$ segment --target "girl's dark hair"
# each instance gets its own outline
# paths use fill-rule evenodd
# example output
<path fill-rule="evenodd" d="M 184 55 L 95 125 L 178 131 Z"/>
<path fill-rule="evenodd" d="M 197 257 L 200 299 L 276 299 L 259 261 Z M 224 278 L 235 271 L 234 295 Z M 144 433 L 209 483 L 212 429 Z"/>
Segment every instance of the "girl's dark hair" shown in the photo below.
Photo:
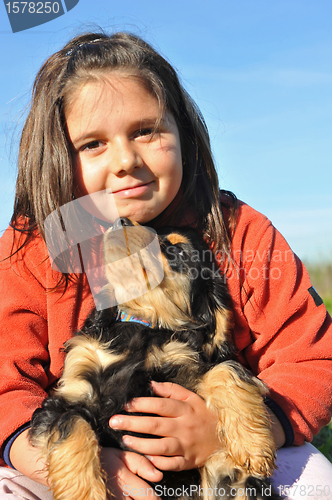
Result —
<path fill-rule="evenodd" d="M 209 243 L 214 242 L 216 248 L 227 253 L 230 249 L 231 232 L 234 227 L 237 203 L 233 193 L 225 192 L 223 198 L 229 209 L 227 213 L 230 217 L 224 215 L 221 204 L 217 175 L 212 155 L 207 127 L 196 105 L 181 85 L 173 67 L 147 43 L 137 36 L 125 33 L 117 33 L 110 36 L 101 32 L 80 35 L 73 39 L 62 49 L 48 59 L 38 73 L 34 84 L 30 111 L 24 126 L 20 143 L 18 176 L 12 226 L 26 235 L 23 245 L 38 230 L 44 238 L 44 221 L 49 214 L 72 200 L 73 186 L 73 172 L 68 140 L 65 131 L 65 111 L 76 91 L 89 81 L 102 79 L 107 71 L 121 71 L 138 79 L 141 83 L 158 101 L 161 118 L 166 109 L 173 115 L 179 129 L 183 162 L 182 198 L 171 215 L 171 220 L 163 220 L 164 224 L 178 222 L 188 206 L 193 207 L 197 218 L 197 225 Z"/>

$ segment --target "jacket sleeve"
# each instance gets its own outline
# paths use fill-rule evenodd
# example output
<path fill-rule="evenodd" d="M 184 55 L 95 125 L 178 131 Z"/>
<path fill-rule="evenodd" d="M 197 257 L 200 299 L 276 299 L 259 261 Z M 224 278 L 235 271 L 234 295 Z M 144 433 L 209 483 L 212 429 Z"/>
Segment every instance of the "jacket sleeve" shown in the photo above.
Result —
<path fill-rule="evenodd" d="M 1 447 L 5 440 L 21 426 L 30 420 L 33 410 L 39 406 L 46 395 L 45 390 L 50 382 L 46 373 L 49 364 L 46 295 L 46 289 L 33 272 L 28 272 L 18 254 L 9 259 L 6 258 L 11 252 L 13 235 L 11 230 L 7 230 L 0 241 L 0 315 L 1 319 L 0 326 L 0 437 Z M 37 272 L 41 274 L 43 270 L 39 268 Z"/>
<path fill-rule="evenodd" d="M 234 272 L 229 281 L 233 294 L 235 309 L 235 319 L 239 328 L 237 341 L 247 364 L 258 377 L 266 382 L 270 391 L 270 397 L 282 409 L 292 426 L 294 433 L 294 444 L 300 445 L 305 441 L 311 441 L 313 436 L 331 420 L 332 396 L 332 321 L 322 301 L 311 285 L 309 276 L 303 264 L 290 248 L 285 240 L 268 219 L 246 206 L 242 206 L 237 233 L 234 237 L 234 248 L 241 249 L 239 255 L 234 254 L 238 287 L 235 287 Z"/>
<path fill-rule="evenodd" d="M 0 410 L 0 439 L 1 455 L 4 451 L 4 446 L 14 434 L 30 421 L 34 410 L 41 405 L 51 387 L 61 375 L 64 360 L 63 345 L 75 331 L 81 328 L 86 318 L 95 305 L 85 274 L 68 282 L 68 287 L 58 286 L 61 274 L 52 270 L 44 240 L 38 235 L 10 258 L 13 248 L 13 230 L 9 227 L 0 240 Z"/>

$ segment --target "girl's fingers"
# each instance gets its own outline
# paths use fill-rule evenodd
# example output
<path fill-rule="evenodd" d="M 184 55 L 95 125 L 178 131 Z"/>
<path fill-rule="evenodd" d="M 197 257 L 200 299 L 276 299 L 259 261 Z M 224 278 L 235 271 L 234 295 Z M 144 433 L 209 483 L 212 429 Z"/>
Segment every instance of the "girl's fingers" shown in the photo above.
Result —
<path fill-rule="evenodd" d="M 155 482 L 162 480 L 163 475 L 161 471 L 155 468 L 155 466 L 145 457 L 136 453 L 124 451 L 119 451 L 119 455 L 121 459 L 131 473 L 144 479 Z"/>
<path fill-rule="evenodd" d="M 168 430 L 169 426 L 166 419 L 162 417 L 149 417 L 139 416 L 119 415 L 115 415 L 110 419 L 109 423 L 110 427 L 114 429 L 118 429 L 140 433 L 156 435 L 157 436 L 168 436 Z"/>
<path fill-rule="evenodd" d="M 173 456 L 169 457 L 165 456 L 153 456 L 147 455 L 147 458 L 158 468 L 165 471 L 180 471 L 186 469 L 186 461 L 185 457 L 181 456 Z"/>
<path fill-rule="evenodd" d="M 101 451 L 101 461 L 108 477 L 108 486 L 112 494 L 112 498 L 119 500 L 123 499 L 124 496 L 134 500 L 140 500 L 142 497 L 151 500 L 160 500 L 153 488 L 144 479 L 154 482 L 159 482 L 163 476 L 162 472 L 157 470 L 147 458 L 132 452 L 126 452 L 121 450 L 109 448 L 103 448 Z"/>
<path fill-rule="evenodd" d="M 166 398 L 162 397 L 140 397 L 132 399 L 126 406 L 125 409 L 130 412 L 134 412 L 151 413 L 164 417 L 178 417 L 183 413 L 184 409 L 183 405 L 183 401 L 179 400 Z"/>
<path fill-rule="evenodd" d="M 180 444 L 179 440 L 172 438 L 167 437 L 167 438 L 156 439 L 138 438 L 133 436 L 125 435 L 123 439 L 124 444 L 136 452 L 141 453 L 145 455 L 162 456 L 179 456 L 183 455 L 183 451 Z"/>
<path fill-rule="evenodd" d="M 112 491 L 113 495 L 116 491 L 116 496 L 118 500 L 124 497 L 135 500 L 140 500 L 146 498 L 152 500 L 158 500 L 159 498 L 156 494 L 152 486 L 142 480 L 137 476 L 131 473 L 126 474 L 122 477 L 117 477 L 117 483 L 114 491 Z"/>
<path fill-rule="evenodd" d="M 159 383 L 152 380 L 151 385 L 155 394 L 164 398 L 169 398 L 181 401 L 185 401 L 194 396 L 198 396 L 196 394 L 181 386 L 177 384 L 169 382 L 165 382 Z"/>

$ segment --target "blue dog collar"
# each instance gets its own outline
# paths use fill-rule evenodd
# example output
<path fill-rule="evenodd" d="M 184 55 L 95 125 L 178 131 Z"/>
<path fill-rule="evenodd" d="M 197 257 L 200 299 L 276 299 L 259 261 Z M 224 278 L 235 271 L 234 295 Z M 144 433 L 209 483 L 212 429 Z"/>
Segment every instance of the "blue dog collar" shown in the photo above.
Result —
<path fill-rule="evenodd" d="M 130 315 L 122 311 L 119 311 L 116 317 L 117 322 L 118 321 L 125 322 L 130 322 L 142 324 L 147 326 L 151 327 L 151 323 L 147 321 L 140 318 L 138 318 L 132 315 Z"/>

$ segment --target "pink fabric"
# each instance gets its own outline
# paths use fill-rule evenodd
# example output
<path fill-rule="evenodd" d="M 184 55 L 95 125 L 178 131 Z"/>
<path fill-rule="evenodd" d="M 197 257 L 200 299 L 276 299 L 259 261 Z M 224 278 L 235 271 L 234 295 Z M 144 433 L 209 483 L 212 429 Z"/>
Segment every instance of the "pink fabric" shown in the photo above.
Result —
<path fill-rule="evenodd" d="M 11 469 L 0 467 L 0 500 L 53 500 L 53 496 L 48 487 L 42 485 L 28 478 L 16 471 Z"/>
<path fill-rule="evenodd" d="M 278 451 L 278 457 L 277 462 L 278 470 L 276 470 L 273 479 L 274 485 L 277 489 L 285 498 L 285 500 L 332 500 L 332 465 L 315 447 L 306 442 L 303 446 L 283 448 Z"/>
<path fill-rule="evenodd" d="M 306 442 L 303 446 L 297 447 L 282 448 L 278 452 L 277 464 L 278 468 L 275 473 L 273 479 L 274 486 L 285 496 L 285 500 L 331 500 L 332 496 L 332 465 L 318 450 Z M 0 500 L 53 500 L 53 495 L 49 492 L 47 487 L 42 486 L 19 473 L 13 470 L 0 467 Z"/>

